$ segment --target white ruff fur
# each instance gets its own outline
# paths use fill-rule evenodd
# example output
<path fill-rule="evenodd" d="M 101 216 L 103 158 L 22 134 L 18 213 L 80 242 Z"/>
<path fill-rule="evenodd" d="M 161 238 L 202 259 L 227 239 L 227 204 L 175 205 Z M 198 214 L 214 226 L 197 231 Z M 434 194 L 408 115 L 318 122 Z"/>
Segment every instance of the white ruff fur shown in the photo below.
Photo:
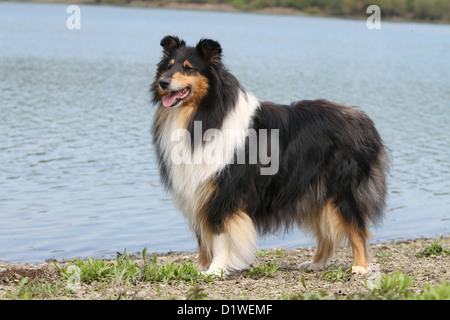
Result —
<path fill-rule="evenodd" d="M 198 187 L 205 183 L 215 174 L 219 173 L 226 165 L 232 161 L 233 154 L 235 150 L 239 150 L 245 146 L 245 138 L 247 134 L 251 119 L 255 111 L 259 106 L 259 102 L 253 94 L 249 92 L 240 92 L 234 111 L 227 115 L 222 127 L 220 131 L 234 130 L 234 139 L 224 139 L 224 157 L 229 157 L 220 162 L 198 163 L 198 159 L 202 159 L 202 155 L 197 154 L 203 150 L 200 149 L 191 150 L 192 146 L 189 142 L 183 144 L 184 154 L 190 154 L 191 159 L 190 163 L 184 163 L 177 164 L 172 161 L 172 153 L 175 148 L 180 148 L 180 142 L 172 137 L 172 133 L 178 129 L 186 129 L 177 127 L 177 114 L 182 105 L 171 111 L 163 127 L 160 138 L 160 145 L 165 158 L 165 162 L 168 167 L 172 189 L 175 201 L 191 224 L 195 226 L 195 216 L 198 209 L 198 198 L 195 193 Z M 207 143 L 214 144 L 215 140 Z"/>
<path fill-rule="evenodd" d="M 221 161 L 207 162 L 203 161 L 199 162 L 198 159 L 204 159 L 200 153 L 206 149 L 196 148 L 192 151 L 192 146 L 189 140 L 182 142 L 182 152 L 186 155 L 190 155 L 190 161 L 175 164 L 171 155 L 175 149 L 179 150 L 181 142 L 173 137 L 173 132 L 183 128 L 177 127 L 177 115 L 182 105 L 171 110 L 162 130 L 160 138 L 160 144 L 168 169 L 172 187 L 172 191 L 175 201 L 189 222 L 190 228 L 198 233 L 201 228 L 200 222 L 195 218 L 201 204 L 197 191 L 215 175 L 225 168 L 228 163 L 232 163 L 235 151 L 240 150 L 245 147 L 245 141 L 252 118 L 260 103 L 252 93 L 247 91 L 240 91 L 236 104 L 233 110 L 226 117 L 220 130 L 225 138 L 221 141 L 210 140 L 205 144 L 210 150 L 216 147 L 223 150 Z M 211 249 L 212 261 L 207 273 L 218 273 L 242 269 L 248 266 L 253 258 L 256 251 L 256 232 L 252 220 L 245 214 L 239 213 L 226 224 L 224 233 L 214 234 L 208 247 Z M 200 231 L 200 237 L 205 236 Z M 214 146 L 215 143 L 220 145 Z"/>
<path fill-rule="evenodd" d="M 192 230 L 198 232 L 201 228 L 200 221 L 195 217 L 201 203 L 197 191 L 215 175 L 225 168 L 228 163 L 232 163 L 235 151 L 240 150 L 245 147 L 245 141 L 252 118 L 260 103 L 252 93 L 247 91 L 240 91 L 234 109 L 226 117 L 220 130 L 225 138 L 221 141 L 212 140 L 205 143 L 209 150 L 220 147 L 223 151 L 223 161 L 204 162 L 197 159 L 203 159 L 201 152 L 206 148 L 196 148 L 192 151 L 192 146 L 189 140 L 180 142 L 178 138 L 174 139 L 173 133 L 178 129 L 182 129 L 176 116 L 183 106 L 181 105 L 171 110 L 162 129 L 159 142 L 168 168 L 174 200 L 187 219 Z M 249 265 L 256 249 L 256 232 L 249 216 L 243 219 L 240 215 L 235 222 L 241 221 L 248 230 L 243 230 L 234 223 L 229 223 L 229 228 L 224 233 L 212 236 L 212 244 L 208 244 L 212 251 L 212 264 L 207 272 L 216 273 L 221 269 L 225 271 L 232 269 L 240 269 Z M 189 155 L 191 161 L 179 163 L 174 163 L 172 156 L 174 150 L 178 152 L 181 144 L 184 155 Z M 201 231 L 199 236 L 204 236 Z M 235 232 L 244 234 L 238 235 Z M 232 132 L 232 136 L 228 133 Z"/>
<path fill-rule="evenodd" d="M 242 270 L 247 268 L 253 261 L 257 246 L 257 234 L 253 222 L 249 216 L 244 213 L 238 212 L 225 223 L 225 228 L 224 232 L 218 235 L 213 235 L 212 240 L 213 259 L 206 273 L 219 275 L 223 272 L 227 273 L 232 270 Z"/>

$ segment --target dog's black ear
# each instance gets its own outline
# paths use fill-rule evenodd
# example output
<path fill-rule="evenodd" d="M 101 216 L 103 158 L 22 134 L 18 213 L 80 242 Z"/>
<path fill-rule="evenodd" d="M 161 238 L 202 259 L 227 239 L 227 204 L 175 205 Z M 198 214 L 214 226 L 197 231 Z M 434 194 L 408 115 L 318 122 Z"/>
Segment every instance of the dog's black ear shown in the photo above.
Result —
<path fill-rule="evenodd" d="M 206 62 L 210 63 L 211 62 L 220 62 L 221 60 L 222 49 L 219 43 L 216 41 L 209 39 L 201 39 L 197 45 L 196 48 L 198 50 L 199 54 L 203 56 Z"/>
<path fill-rule="evenodd" d="M 163 52 L 165 57 L 167 57 L 172 53 L 174 49 L 184 46 L 186 45 L 185 41 L 179 39 L 178 37 L 174 36 L 166 36 L 161 40 L 160 44 L 163 48 Z"/>

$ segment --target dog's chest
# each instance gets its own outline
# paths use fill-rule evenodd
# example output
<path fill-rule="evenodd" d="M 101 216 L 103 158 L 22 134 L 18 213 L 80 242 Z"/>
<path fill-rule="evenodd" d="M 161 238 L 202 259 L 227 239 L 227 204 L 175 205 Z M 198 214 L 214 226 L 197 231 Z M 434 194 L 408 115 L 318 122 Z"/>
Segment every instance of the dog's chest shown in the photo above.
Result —
<path fill-rule="evenodd" d="M 234 161 L 235 153 L 245 148 L 245 142 L 252 116 L 259 104 L 256 98 L 250 93 L 241 93 L 233 110 L 226 117 L 223 122 L 222 128 L 203 130 L 201 121 L 194 122 L 193 132 L 186 130 L 185 122 L 180 121 L 179 116 L 182 109 L 170 110 L 160 134 L 158 141 L 168 173 L 175 202 L 183 211 L 185 215 L 193 217 L 198 209 L 202 191 L 205 184 L 211 183 L 212 179 Z"/>

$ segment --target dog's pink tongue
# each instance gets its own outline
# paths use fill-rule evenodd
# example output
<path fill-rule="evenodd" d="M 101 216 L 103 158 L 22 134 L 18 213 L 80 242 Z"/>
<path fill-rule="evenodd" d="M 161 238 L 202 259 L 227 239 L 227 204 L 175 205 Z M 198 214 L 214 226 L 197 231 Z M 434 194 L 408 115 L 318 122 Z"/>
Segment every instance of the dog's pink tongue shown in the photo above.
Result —
<path fill-rule="evenodd" d="M 166 107 L 171 107 L 175 102 L 177 98 L 180 98 L 181 94 L 181 89 L 180 91 L 172 92 L 174 91 L 169 92 L 169 94 L 163 97 L 162 102 L 163 106 Z"/>

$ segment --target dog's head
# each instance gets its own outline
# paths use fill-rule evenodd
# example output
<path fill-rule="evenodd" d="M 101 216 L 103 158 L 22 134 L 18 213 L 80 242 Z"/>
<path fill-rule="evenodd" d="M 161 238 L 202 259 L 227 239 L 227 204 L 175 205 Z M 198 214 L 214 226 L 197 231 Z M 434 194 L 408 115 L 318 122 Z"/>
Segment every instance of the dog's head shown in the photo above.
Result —
<path fill-rule="evenodd" d="M 200 40 L 196 47 L 192 47 L 186 46 L 186 42 L 174 36 L 166 36 L 161 40 L 160 44 L 163 48 L 163 57 L 158 65 L 155 80 L 152 87 L 153 95 L 153 101 L 157 103 L 161 102 L 163 107 L 175 107 L 189 105 L 196 107 L 208 92 L 212 66 L 221 63 L 221 48 L 219 43 L 213 40 L 207 39 Z"/>

